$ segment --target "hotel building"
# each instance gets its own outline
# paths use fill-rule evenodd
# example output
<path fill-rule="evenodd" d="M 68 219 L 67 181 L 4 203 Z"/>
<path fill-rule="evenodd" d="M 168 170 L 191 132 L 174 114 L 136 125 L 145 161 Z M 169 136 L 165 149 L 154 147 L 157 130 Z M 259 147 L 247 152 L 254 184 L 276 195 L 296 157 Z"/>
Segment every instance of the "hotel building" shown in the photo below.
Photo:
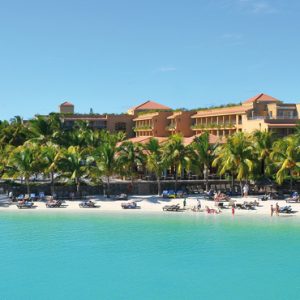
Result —
<path fill-rule="evenodd" d="M 132 141 L 147 140 L 151 137 L 156 137 L 163 141 L 169 136 L 177 133 L 182 135 L 186 141 L 192 140 L 194 136 L 199 135 L 204 132 L 209 132 L 211 142 L 224 141 L 224 139 L 234 133 L 239 131 L 246 132 L 251 132 L 255 130 L 272 131 L 276 133 L 280 136 L 285 136 L 291 134 L 299 121 L 300 111 L 300 104 L 287 104 L 271 96 L 262 93 L 251 98 L 245 101 L 240 104 L 228 107 L 201 109 L 193 111 L 175 111 L 168 107 L 152 101 L 147 101 L 137 106 L 130 108 L 126 114 L 106 114 L 102 115 L 94 114 L 74 114 L 74 104 L 65 102 L 60 105 L 60 111 L 62 120 L 67 128 L 71 128 L 76 120 L 88 121 L 90 126 L 94 129 L 100 129 L 107 130 L 113 133 L 121 131 L 125 132 L 128 138 L 133 138 Z"/>

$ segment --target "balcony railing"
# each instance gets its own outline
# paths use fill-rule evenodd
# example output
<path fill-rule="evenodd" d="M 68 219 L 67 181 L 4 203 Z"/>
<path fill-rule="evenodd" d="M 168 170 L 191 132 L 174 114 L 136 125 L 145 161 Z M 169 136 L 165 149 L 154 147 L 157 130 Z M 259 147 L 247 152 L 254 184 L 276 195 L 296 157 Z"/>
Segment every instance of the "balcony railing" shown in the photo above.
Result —
<path fill-rule="evenodd" d="M 176 125 L 173 124 L 168 126 L 167 125 L 166 130 L 172 131 L 176 129 Z"/>
<path fill-rule="evenodd" d="M 248 117 L 248 120 L 265 120 L 274 119 L 272 120 L 277 119 L 281 120 L 284 119 L 292 119 L 290 120 L 298 119 L 298 116 L 283 116 L 277 115 L 276 117 L 266 116 L 254 116 Z"/>
<path fill-rule="evenodd" d="M 295 120 L 293 119 L 298 119 L 298 116 L 279 116 L 277 115 L 276 119 L 290 119 Z"/>
<path fill-rule="evenodd" d="M 228 122 L 224 122 L 226 123 L 222 123 L 216 124 L 217 123 L 203 124 L 196 124 L 192 126 L 191 127 L 192 130 L 211 129 L 219 129 L 230 128 L 234 128 L 236 124 L 234 123 Z"/>
<path fill-rule="evenodd" d="M 144 125 L 146 126 L 139 126 L 133 127 L 133 131 L 148 131 L 153 130 L 153 127 L 149 125 Z"/>

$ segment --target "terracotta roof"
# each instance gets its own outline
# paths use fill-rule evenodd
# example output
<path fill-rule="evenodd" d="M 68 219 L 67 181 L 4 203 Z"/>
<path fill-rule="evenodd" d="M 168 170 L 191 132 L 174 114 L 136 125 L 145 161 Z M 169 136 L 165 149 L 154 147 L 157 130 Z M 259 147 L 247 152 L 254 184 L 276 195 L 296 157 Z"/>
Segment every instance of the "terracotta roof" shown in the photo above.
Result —
<path fill-rule="evenodd" d="M 244 103 L 252 103 L 256 101 L 267 102 L 277 102 L 281 101 L 273 97 L 263 93 L 261 93 L 253 97 L 248 99 L 249 100 L 244 101 Z"/>
<path fill-rule="evenodd" d="M 226 141 L 226 139 L 212 134 L 209 134 L 209 143 L 212 144 L 221 143 L 225 143 Z M 194 141 L 195 137 L 200 136 L 201 136 L 202 133 L 196 135 L 191 137 L 183 138 L 183 142 L 185 146 L 187 146 L 189 145 Z"/>
<path fill-rule="evenodd" d="M 224 115 L 241 113 L 245 113 L 248 109 L 242 106 L 234 106 L 232 107 L 228 107 L 212 109 L 202 110 L 199 111 L 194 115 L 190 118 L 195 118 L 205 116 L 209 116 Z"/>
<path fill-rule="evenodd" d="M 134 119 L 133 120 L 133 121 L 144 120 L 148 120 L 153 118 L 154 117 L 159 115 L 159 113 L 157 112 L 153 113 L 151 113 L 143 114 Z"/>
<path fill-rule="evenodd" d="M 170 110 L 171 108 L 166 106 L 150 100 L 147 101 L 139 105 L 133 107 L 128 110 L 134 110 L 132 111 L 139 110 Z"/>
<path fill-rule="evenodd" d="M 165 137 L 158 137 L 144 136 L 140 136 L 142 137 L 137 137 L 131 138 L 125 141 L 130 141 L 134 143 L 139 143 L 144 144 L 148 143 L 151 138 L 153 138 L 157 139 L 159 143 L 163 143 L 164 142 L 169 138 Z"/>
<path fill-rule="evenodd" d="M 66 101 L 67 102 L 63 102 L 60 106 L 75 106 L 71 103 Z"/>

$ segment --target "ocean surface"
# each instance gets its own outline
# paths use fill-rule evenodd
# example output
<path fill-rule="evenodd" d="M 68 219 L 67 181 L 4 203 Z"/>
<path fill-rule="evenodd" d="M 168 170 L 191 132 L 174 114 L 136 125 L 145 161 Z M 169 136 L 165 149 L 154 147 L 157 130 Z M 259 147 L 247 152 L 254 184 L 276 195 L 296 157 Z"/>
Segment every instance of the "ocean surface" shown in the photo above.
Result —
<path fill-rule="evenodd" d="M 186 215 L 179 213 L 154 214 L 124 213 L 119 214 L 97 213 L 41 213 L 34 211 L 0 212 L 0 255 L 0 299 L 234 299 L 300 299 L 300 221 L 293 217 L 266 218 L 236 217 L 204 215 Z"/>

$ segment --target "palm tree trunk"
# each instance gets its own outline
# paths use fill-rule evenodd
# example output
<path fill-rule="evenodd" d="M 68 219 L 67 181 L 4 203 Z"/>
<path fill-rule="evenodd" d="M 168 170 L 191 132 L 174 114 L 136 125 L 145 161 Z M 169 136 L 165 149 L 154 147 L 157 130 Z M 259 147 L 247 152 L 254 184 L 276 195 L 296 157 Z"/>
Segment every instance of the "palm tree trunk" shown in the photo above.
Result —
<path fill-rule="evenodd" d="M 210 190 L 209 189 L 209 185 L 208 174 L 208 169 L 206 165 L 204 167 L 205 180 L 206 184 L 205 182 L 206 187 L 206 191 Z"/>
<path fill-rule="evenodd" d="M 160 196 L 161 192 L 161 183 L 159 175 L 157 175 L 157 184 L 158 196 Z"/>
<path fill-rule="evenodd" d="M 27 188 L 27 194 L 30 195 L 30 191 L 29 178 L 25 177 L 25 181 Z"/>
<path fill-rule="evenodd" d="M 242 180 L 240 180 L 240 184 L 241 196 L 243 196 L 243 187 Z"/>
<path fill-rule="evenodd" d="M 178 178 L 178 174 L 176 168 L 175 171 L 175 192 L 177 192 L 177 188 Z"/>
<path fill-rule="evenodd" d="M 54 186 L 54 174 L 55 173 L 51 172 L 51 195 L 53 196 L 55 191 Z"/>
<path fill-rule="evenodd" d="M 80 179 L 78 178 L 76 178 L 76 190 L 79 196 L 80 196 Z"/>
<path fill-rule="evenodd" d="M 110 176 L 107 176 L 107 190 L 106 194 L 107 198 L 110 198 Z"/>
<path fill-rule="evenodd" d="M 261 172 L 264 177 L 265 174 L 265 158 L 263 158 L 261 162 Z"/>
<path fill-rule="evenodd" d="M 231 184 L 232 190 L 233 192 L 234 186 L 234 175 L 232 171 L 231 177 L 232 181 L 231 179 Z"/>
<path fill-rule="evenodd" d="M 134 177 L 134 168 L 132 165 L 131 172 L 131 189 L 130 193 L 134 192 L 133 191 Z"/>

